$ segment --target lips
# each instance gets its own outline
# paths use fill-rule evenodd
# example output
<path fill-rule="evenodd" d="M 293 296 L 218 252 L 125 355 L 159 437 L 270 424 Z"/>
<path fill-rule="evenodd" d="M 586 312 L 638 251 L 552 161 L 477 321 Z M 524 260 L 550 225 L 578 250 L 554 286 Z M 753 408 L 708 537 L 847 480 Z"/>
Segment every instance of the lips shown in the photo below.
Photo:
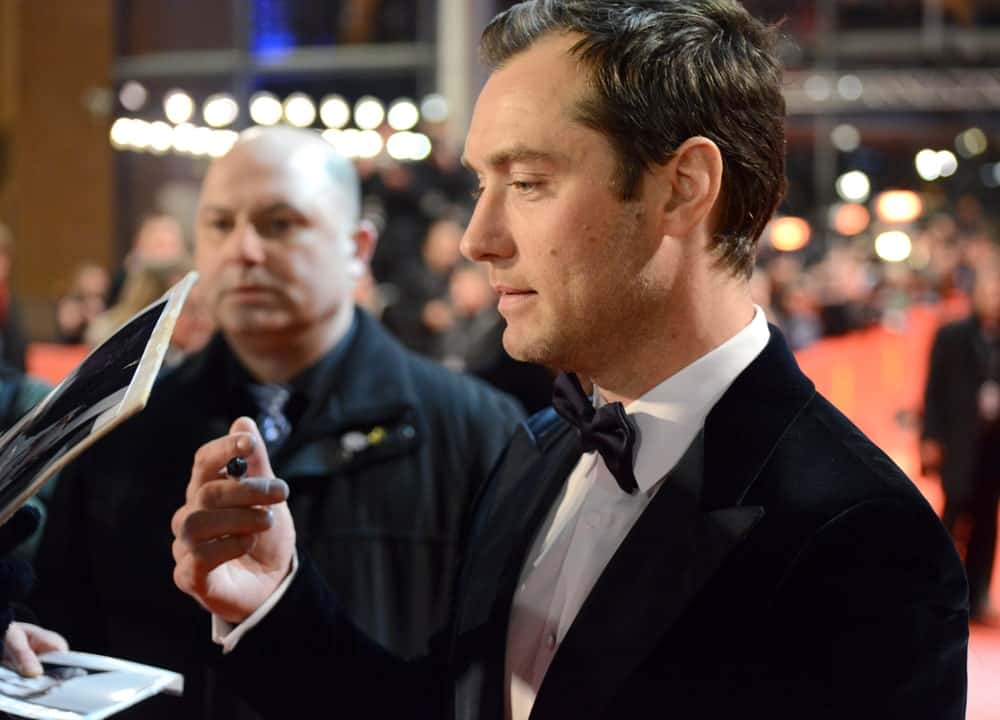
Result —
<path fill-rule="evenodd" d="M 223 294 L 238 297 L 249 298 L 275 294 L 275 289 L 271 287 L 260 285 L 239 285 L 226 290 Z"/>
<path fill-rule="evenodd" d="M 528 304 L 537 296 L 536 292 L 532 290 L 522 289 L 500 284 L 494 284 L 494 289 L 497 293 L 499 297 L 498 306 L 498 311 L 503 315 L 507 315 L 514 312 Z"/>
<path fill-rule="evenodd" d="M 507 285 L 501 284 L 493 284 L 494 291 L 500 296 L 503 297 L 509 295 L 518 295 L 535 294 L 534 291 L 526 289 L 522 289 Z"/>

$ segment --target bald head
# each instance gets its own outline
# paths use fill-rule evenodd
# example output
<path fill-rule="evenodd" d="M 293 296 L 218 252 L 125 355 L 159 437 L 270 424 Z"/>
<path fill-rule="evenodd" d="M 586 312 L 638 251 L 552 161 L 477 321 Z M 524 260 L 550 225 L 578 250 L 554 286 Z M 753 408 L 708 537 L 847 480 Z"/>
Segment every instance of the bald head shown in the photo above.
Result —
<path fill-rule="evenodd" d="M 206 187 L 220 168 L 250 164 L 265 167 L 287 179 L 309 196 L 321 196 L 321 201 L 336 207 L 345 222 L 353 228 L 359 221 L 361 204 L 359 179 L 351 161 L 341 155 L 315 132 L 291 127 L 258 127 L 244 131 L 228 153 L 212 163 L 205 180 Z"/>

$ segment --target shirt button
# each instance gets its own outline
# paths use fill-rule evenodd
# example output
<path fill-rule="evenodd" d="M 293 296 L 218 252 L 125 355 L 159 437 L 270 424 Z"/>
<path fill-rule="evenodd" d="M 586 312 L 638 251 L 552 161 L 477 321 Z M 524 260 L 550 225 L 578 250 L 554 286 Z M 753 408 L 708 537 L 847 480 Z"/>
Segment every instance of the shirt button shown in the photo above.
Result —
<path fill-rule="evenodd" d="M 547 647 L 551 650 L 555 648 L 556 642 L 556 634 L 553 630 L 546 634 L 546 643 Z"/>

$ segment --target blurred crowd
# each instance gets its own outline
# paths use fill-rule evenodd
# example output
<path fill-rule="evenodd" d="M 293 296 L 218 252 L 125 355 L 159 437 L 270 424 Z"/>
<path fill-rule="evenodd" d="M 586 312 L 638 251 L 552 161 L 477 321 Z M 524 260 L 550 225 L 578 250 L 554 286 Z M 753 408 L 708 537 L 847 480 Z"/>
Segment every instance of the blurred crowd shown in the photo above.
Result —
<path fill-rule="evenodd" d="M 885 262 L 876 255 L 872 235 L 863 234 L 851 239 L 836 237 L 829 239 L 824 252 L 780 253 L 763 242 L 752 284 L 756 302 L 764 308 L 770 320 L 784 331 L 793 349 L 801 349 L 820 339 L 880 325 L 894 330 L 905 330 L 906 309 L 917 303 L 960 302 L 970 296 L 977 268 L 998 251 L 997 235 L 992 223 L 974 198 L 968 197 L 960 201 L 961 212 L 939 211 L 921 221 L 911 230 L 912 248 L 909 258 L 901 262 Z"/>
<path fill-rule="evenodd" d="M 356 161 L 363 186 L 364 214 L 376 227 L 380 236 L 369 276 L 358 286 L 358 300 L 408 347 L 451 368 L 480 376 L 516 396 L 529 412 L 547 404 L 552 380 L 548 371 L 511 360 L 501 343 L 503 323 L 485 270 L 463 259 L 458 248 L 473 205 L 474 178 L 460 164 L 457 150 L 439 135 L 427 161 L 403 164 L 386 158 Z M 885 262 L 876 255 L 870 234 L 845 239 L 813 228 L 813 242 L 799 252 L 778 252 L 764 235 L 752 284 L 753 296 L 773 323 L 782 329 L 794 350 L 805 348 L 818 340 L 880 325 L 902 331 L 907 309 L 915 303 L 934 303 L 969 297 L 978 264 L 997 250 L 997 231 L 975 198 L 963 197 L 952 207 L 939 208 L 908 228 L 913 250 L 905 262 Z M 55 306 L 55 338 L 58 343 L 95 345 L 138 310 L 156 298 L 192 267 L 189 245 L 178 220 L 163 214 L 150 214 L 139 221 L 129 251 L 119 267 L 112 270 L 88 262 L 73 270 Z M 23 370 L 26 338 L 9 283 L 14 244 L 9 232 L 0 231 L 0 356 L 6 365 Z M 195 292 L 180 322 L 168 362 L 175 362 L 206 344 L 213 327 Z"/>

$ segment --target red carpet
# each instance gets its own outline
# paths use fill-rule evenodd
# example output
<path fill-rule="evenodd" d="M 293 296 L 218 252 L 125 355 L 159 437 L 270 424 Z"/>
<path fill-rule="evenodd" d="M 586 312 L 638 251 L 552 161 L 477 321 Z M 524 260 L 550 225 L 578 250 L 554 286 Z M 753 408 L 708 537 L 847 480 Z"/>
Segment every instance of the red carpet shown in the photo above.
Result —
<path fill-rule="evenodd" d="M 1000 720 L 1000 629 L 992 629 L 973 627 L 970 641 L 969 656 L 969 675 L 968 720 Z M 994 605 L 1000 601 L 996 580 L 992 588 Z"/>
<path fill-rule="evenodd" d="M 924 478 L 919 473 L 918 436 L 923 387 L 933 335 L 939 323 L 964 315 L 964 308 L 959 304 L 950 306 L 916 307 L 909 314 L 905 328 L 900 333 L 880 328 L 821 341 L 796 354 L 800 364 L 822 393 L 874 440 L 915 482 L 934 507 L 940 511 L 942 503 L 940 487 L 936 478 Z M 1000 629 L 972 626 L 969 653 L 969 687 L 967 720 L 1000 720 Z M 992 606 L 1000 611 L 1000 557 L 998 553 L 991 591 Z"/>

